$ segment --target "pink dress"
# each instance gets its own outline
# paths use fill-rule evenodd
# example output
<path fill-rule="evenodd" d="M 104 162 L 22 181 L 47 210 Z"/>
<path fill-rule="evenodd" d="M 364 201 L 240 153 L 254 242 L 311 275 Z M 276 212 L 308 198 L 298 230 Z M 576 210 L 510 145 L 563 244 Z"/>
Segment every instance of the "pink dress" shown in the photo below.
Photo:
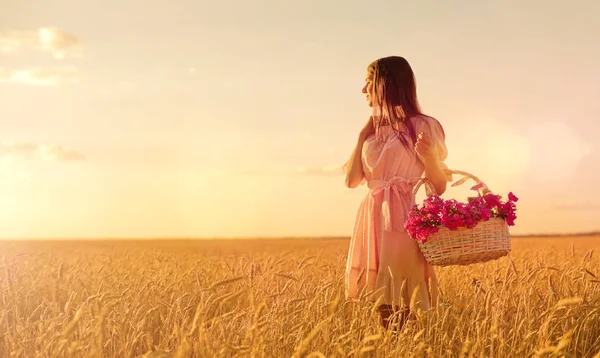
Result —
<path fill-rule="evenodd" d="M 424 311 L 437 302 L 438 283 L 433 267 L 426 262 L 416 242 L 408 236 L 404 228 L 406 217 L 415 201 L 412 191 L 416 182 L 424 173 L 424 167 L 414 153 L 414 149 L 406 149 L 388 125 L 380 128 L 379 134 L 370 136 L 363 145 L 362 160 L 364 171 L 363 184 L 368 185 L 369 191 L 359 207 L 349 249 L 345 274 L 345 290 L 347 299 L 363 299 L 376 302 L 383 294 L 381 303 L 401 307 L 408 307 L 414 290 L 418 289 L 416 305 Z M 423 115 L 413 119 L 416 133 L 425 132 L 432 138 L 441 167 L 448 169 L 444 163 L 447 153 L 442 126 L 434 119 Z M 448 182 L 453 177 L 446 172 Z"/>

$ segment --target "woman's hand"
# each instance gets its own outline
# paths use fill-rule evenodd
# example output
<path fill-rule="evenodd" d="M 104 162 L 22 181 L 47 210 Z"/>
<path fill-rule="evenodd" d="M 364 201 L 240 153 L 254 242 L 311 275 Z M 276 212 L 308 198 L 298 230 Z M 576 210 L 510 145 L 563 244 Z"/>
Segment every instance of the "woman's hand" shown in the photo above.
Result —
<path fill-rule="evenodd" d="M 375 133 L 375 129 L 373 121 L 373 116 L 370 116 L 369 119 L 361 131 L 361 137 L 362 135 L 365 139 L 367 138 L 371 135 Z"/>
<path fill-rule="evenodd" d="M 417 141 L 415 146 L 415 150 L 420 159 L 425 163 L 435 162 L 436 158 L 436 154 L 434 150 L 433 143 L 430 136 L 422 131 L 418 136 Z"/>

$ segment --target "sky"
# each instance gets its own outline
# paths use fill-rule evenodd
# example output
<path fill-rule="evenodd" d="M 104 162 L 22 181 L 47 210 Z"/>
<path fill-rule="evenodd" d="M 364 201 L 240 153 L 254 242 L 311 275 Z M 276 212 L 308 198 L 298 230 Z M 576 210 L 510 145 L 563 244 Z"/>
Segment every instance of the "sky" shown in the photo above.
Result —
<path fill-rule="evenodd" d="M 600 131 L 600 46 L 596 45 L 600 27 L 600 3 L 591 0 L 559 1 L 322 1 L 228 1 L 54 0 L 50 1 L 0 0 L 0 238 L 57 238 L 350 236 L 359 204 L 368 188 L 346 189 L 342 169 L 370 112 L 362 92 L 367 64 L 381 56 L 405 56 L 415 71 L 419 99 L 424 111 L 439 120 L 446 132 L 447 166 L 479 176 L 496 193 L 505 196 L 511 191 L 519 198 L 516 225 L 510 229 L 513 234 L 581 232 L 599 229 L 600 157 L 597 138 Z M 448 189 L 443 197 L 464 200 L 469 193 L 470 182 Z"/>

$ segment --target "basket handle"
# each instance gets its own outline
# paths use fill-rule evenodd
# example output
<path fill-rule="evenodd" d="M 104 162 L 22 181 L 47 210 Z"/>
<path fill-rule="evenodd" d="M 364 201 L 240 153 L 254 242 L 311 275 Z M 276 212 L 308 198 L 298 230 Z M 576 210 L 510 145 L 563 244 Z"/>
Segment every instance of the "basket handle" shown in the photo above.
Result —
<path fill-rule="evenodd" d="M 450 186 L 454 187 L 460 185 L 464 183 L 469 179 L 475 180 L 476 185 L 480 185 L 480 188 L 478 188 L 478 192 L 483 196 L 492 192 L 487 185 L 477 177 L 467 172 L 458 170 L 445 170 L 446 173 L 453 174 L 462 175 L 463 177 L 455 182 Z M 429 179 L 425 177 L 421 177 L 415 186 L 413 192 L 413 196 L 416 196 L 416 194 L 422 185 L 425 185 L 426 187 L 427 196 L 432 196 L 435 192 L 435 188 Z"/>

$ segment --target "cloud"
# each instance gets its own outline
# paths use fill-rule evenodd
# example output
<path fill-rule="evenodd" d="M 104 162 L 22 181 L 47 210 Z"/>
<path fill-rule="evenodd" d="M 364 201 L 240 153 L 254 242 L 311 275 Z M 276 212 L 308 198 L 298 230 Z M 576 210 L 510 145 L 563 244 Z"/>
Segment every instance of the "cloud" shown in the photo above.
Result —
<path fill-rule="evenodd" d="M 56 28 L 49 28 L 47 27 L 38 29 L 38 37 L 41 49 L 54 53 L 55 57 L 61 58 L 64 57 L 64 51 L 70 48 L 81 44 L 81 40 L 74 35 L 67 33 Z"/>
<path fill-rule="evenodd" d="M 341 165 L 334 165 L 336 166 L 314 167 L 310 167 L 308 168 L 302 167 L 297 170 L 297 174 L 308 176 L 338 176 L 343 174 L 343 169 Z"/>
<path fill-rule="evenodd" d="M 5 33 L 0 33 L 0 53 L 9 54 L 15 54 L 27 49 L 29 49 L 51 53 L 55 59 L 62 59 L 66 57 L 68 51 L 78 47 L 82 42 L 80 38 L 74 35 L 53 27 L 43 27 L 33 31 L 9 31 Z"/>
<path fill-rule="evenodd" d="M 237 175 L 257 177 L 270 176 L 305 176 L 328 177 L 333 177 L 343 175 L 343 170 L 341 165 L 336 165 L 334 166 L 312 167 L 302 167 L 295 169 L 273 168 L 269 169 L 261 168 L 255 168 L 251 169 L 245 168 L 240 168 L 226 172 L 230 175 Z"/>
<path fill-rule="evenodd" d="M 2 142 L 0 145 L 0 159 L 11 161 L 16 160 L 47 161 L 60 162 L 85 160 L 83 154 L 79 152 L 61 145 L 52 144 L 24 143 Z"/>
<path fill-rule="evenodd" d="M 121 95 L 125 95 L 133 93 L 138 87 L 137 83 L 130 81 L 122 80 L 117 83 L 113 88 L 104 87 L 97 92 L 101 95 L 106 96 Z"/>
<path fill-rule="evenodd" d="M 12 54 L 18 52 L 22 46 L 21 42 L 22 41 L 18 39 L 10 36 L 6 36 L 0 35 L 0 53 L 7 54 Z"/>
<path fill-rule="evenodd" d="M 250 176 L 263 176 L 275 174 L 263 169 L 239 169 L 234 171 L 231 173 L 237 175 Z"/>
<path fill-rule="evenodd" d="M 0 68 L 0 82 L 10 82 L 19 84 L 39 86 L 59 86 L 66 83 L 78 83 L 80 80 L 80 73 L 78 69 L 71 67 L 60 67 L 56 68 L 37 68 L 17 70 L 5 70 Z"/>

